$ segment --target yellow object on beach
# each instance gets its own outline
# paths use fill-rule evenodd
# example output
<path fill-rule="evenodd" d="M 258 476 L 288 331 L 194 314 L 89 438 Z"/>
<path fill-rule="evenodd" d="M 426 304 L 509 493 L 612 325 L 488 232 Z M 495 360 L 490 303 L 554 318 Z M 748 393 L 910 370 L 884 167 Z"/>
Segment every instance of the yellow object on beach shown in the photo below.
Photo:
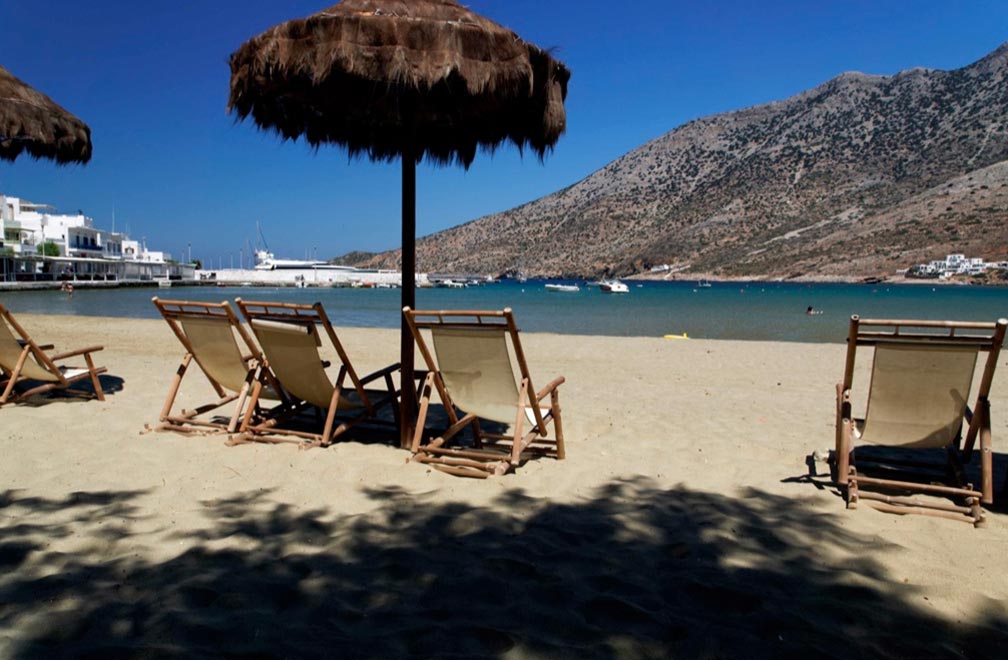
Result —
<path fill-rule="evenodd" d="M 670 334 L 663 335 L 665 339 L 689 339 L 687 335 L 688 334 L 684 332 L 680 335 Z"/>

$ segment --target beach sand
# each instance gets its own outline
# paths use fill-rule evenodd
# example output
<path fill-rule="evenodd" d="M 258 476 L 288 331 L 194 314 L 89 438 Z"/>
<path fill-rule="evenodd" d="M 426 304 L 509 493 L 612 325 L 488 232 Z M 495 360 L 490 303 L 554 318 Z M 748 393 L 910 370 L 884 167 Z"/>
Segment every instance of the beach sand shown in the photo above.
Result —
<path fill-rule="evenodd" d="M 329 449 L 300 450 L 294 445 L 225 445 L 225 437 L 142 432 L 156 419 L 183 350 L 162 321 L 18 315 L 33 337 L 62 349 L 103 343 L 99 363 L 108 366 L 106 402 L 61 397 L 0 410 L 0 657 L 220 656 L 301 657 L 491 656 L 496 657 L 759 657 L 813 651 L 832 656 L 1003 656 L 1008 645 L 1008 511 L 989 508 L 987 528 L 922 516 L 895 516 L 868 507 L 847 511 L 820 464 L 810 480 L 806 456 L 833 447 L 834 385 L 842 371 L 843 345 L 595 337 L 525 334 L 523 340 L 533 377 L 540 385 L 558 374 L 568 378 L 560 390 L 568 459 L 530 461 L 513 474 L 483 481 L 453 477 L 407 461 L 408 453 L 370 434 L 353 432 Z M 340 336 L 361 374 L 396 360 L 397 331 L 341 328 Z M 1008 457 L 1008 364 L 998 366 L 992 398 L 996 489 L 1002 488 Z M 183 404 L 212 398 L 204 377 L 196 373 L 185 380 Z"/>

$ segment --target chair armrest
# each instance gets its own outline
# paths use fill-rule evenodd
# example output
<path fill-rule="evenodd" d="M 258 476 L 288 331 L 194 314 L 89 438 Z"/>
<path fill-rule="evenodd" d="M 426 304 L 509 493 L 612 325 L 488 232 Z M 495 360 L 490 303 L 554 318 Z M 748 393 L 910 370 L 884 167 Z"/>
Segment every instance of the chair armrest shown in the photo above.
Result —
<path fill-rule="evenodd" d="M 375 380 L 388 374 L 390 374 L 396 371 L 400 368 L 400 363 L 397 362 L 365 376 L 361 380 L 361 384 L 365 384 Z"/>
<path fill-rule="evenodd" d="M 536 400 L 540 401 L 548 395 L 552 393 L 558 387 L 565 382 L 565 377 L 559 376 L 549 383 L 536 394 Z"/>
<path fill-rule="evenodd" d="M 56 355 L 48 356 L 52 360 L 59 360 L 74 356 L 83 355 L 103 350 L 104 346 L 94 346 L 61 353 Z"/>
<path fill-rule="evenodd" d="M 47 350 L 52 350 L 55 346 L 52 344 L 46 344 L 42 345 L 38 345 L 38 349 L 46 351 Z M 22 339 L 17 339 L 18 343 L 20 347 L 24 348 L 28 342 Z"/>

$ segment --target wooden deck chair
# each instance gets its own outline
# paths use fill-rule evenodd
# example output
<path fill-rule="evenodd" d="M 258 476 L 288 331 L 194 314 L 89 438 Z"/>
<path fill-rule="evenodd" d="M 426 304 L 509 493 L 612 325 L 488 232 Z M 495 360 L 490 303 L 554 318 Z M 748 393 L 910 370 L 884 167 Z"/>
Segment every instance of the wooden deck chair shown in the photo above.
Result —
<path fill-rule="evenodd" d="M 859 499 L 873 500 L 877 509 L 897 513 L 921 513 L 968 521 L 980 526 L 985 518 L 981 505 L 993 502 L 991 432 L 989 391 L 1008 322 L 1004 318 L 994 323 L 940 321 L 872 320 L 851 316 L 843 381 L 837 385 L 836 462 L 838 484 L 845 488 L 849 508 L 855 508 Z M 918 449 L 947 449 L 949 473 L 956 483 L 948 485 L 865 476 L 854 467 L 855 444 Z M 852 418 L 851 395 L 856 350 L 862 345 L 874 348 L 865 419 Z M 965 481 L 961 462 L 970 460 L 977 437 L 980 445 L 981 484 L 978 491 Z M 912 492 L 956 498 L 959 504 L 862 491 L 861 486 L 875 487 L 882 490 Z M 979 352 L 988 353 L 972 411 L 967 405 Z M 965 441 L 959 448 L 964 418 L 968 424 Z M 919 468 L 921 463 L 908 464 Z"/>
<path fill-rule="evenodd" d="M 428 370 L 420 391 L 419 415 L 411 447 L 415 460 L 452 474 L 481 478 L 502 474 L 516 467 L 527 454 L 541 454 L 563 459 L 565 454 L 558 389 L 565 379 L 559 376 L 537 392 L 533 386 L 511 308 L 500 311 L 418 311 L 406 307 L 403 311 Z M 449 427 L 436 437 L 423 442 L 424 427 L 433 390 L 437 392 L 449 418 Z M 474 448 L 449 448 L 449 441 L 468 426 L 473 430 Z M 486 433 L 480 426 L 481 419 L 512 426 L 509 434 Z M 430 331 L 434 351 L 429 349 L 421 330 Z M 549 423 L 554 425 L 555 439 L 547 439 Z M 517 367 L 517 377 L 508 347 L 509 340 Z"/>
<path fill-rule="evenodd" d="M 259 405 L 259 400 L 247 407 L 251 418 L 260 419 L 281 411 L 288 401 L 270 371 L 264 368 L 262 354 L 227 302 L 217 303 L 160 299 L 155 296 L 152 301 L 186 351 L 176 372 L 159 417 L 158 429 L 189 433 L 215 431 L 238 432 L 255 382 L 263 386 L 259 398 L 278 402 L 267 413 Z M 194 360 L 207 378 L 219 399 L 189 410 L 172 411 L 183 380 Z M 233 408 L 225 423 L 206 415 L 233 402 Z"/>
<path fill-rule="evenodd" d="M 62 390 L 72 394 L 87 394 L 70 388 L 72 384 L 86 379 L 90 379 L 96 398 L 101 401 L 106 400 L 98 376 L 108 370 L 103 367 L 96 367 L 90 354 L 104 349 L 100 345 L 52 355 L 46 352 L 52 349 L 52 345 L 41 346 L 34 341 L 4 306 L 0 303 L 0 405 L 26 400 L 33 395 L 55 390 Z M 84 366 L 57 365 L 58 362 L 77 357 L 83 358 Z M 37 383 L 19 391 L 17 386 L 31 382 Z"/>
<path fill-rule="evenodd" d="M 363 422 L 399 426 L 398 390 L 391 375 L 400 369 L 398 362 L 363 377 L 358 377 L 320 302 L 310 305 L 300 304 L 244 301 L 239 297 L 236 302 L 262 346 L 267 363 L 283 387 L 294 399 L 294 406 L 288 412 L 260 423 L 248 422 L 244 433 L 236 438 L 235 442 L 254 440 L 297 442 L 303 446 L 327 446 L 348 429 Z M 319 352 L 322 342 L 320 327 L 334 350 L 340 363 L 335 383 L 325 370 L 331 364 L 323 360 Z M 325 412 L 325 420 L 320 432 L 294 428 L 295 417 L 313 408 L 319 418 Z M 380 420 L 379 412 L 390 405 L 394 422 Z M 366 387 L 379 380 L 384 385 L 373 388 Z M 258 389 L 253 389 L 253 401 L 259 395 Z"/>

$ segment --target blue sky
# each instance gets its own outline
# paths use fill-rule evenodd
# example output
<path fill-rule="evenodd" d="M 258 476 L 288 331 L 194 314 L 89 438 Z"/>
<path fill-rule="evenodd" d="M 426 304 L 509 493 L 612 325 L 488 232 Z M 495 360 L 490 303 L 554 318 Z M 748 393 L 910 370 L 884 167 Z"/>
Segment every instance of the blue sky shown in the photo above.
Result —
<path fill-rule="evenodd" d="M 115 226 L 179 256 L 191 243 L 193 255 L 215 266 L 255 239 L 258 220 L 271 249 L 280 257 L 333 256 L 357 249 L 378 251 L 399 246 L 399 166 L 353 160 L 336 147 L 314 151 L 302 142 L 286 143 L 226 114 L 230 53 L 248 38 L 284 20 L 308 15 L 329 6 L 325 0 L 116 1 L 12 0 L 0 3 L 0 63 L 90 124 L 95 152 L 89 165 L 62 167 L 22 156 L 13 164 L 0 160 L 0 192 L 54 205 L 66 212 L 81 209 L 103 227 Z M 851 70 L 884 75 L 915 66 L 948 69 L 969 65 L 1008 39 L 1008 3 L 1003 0 L 917 1 L 674 2 L 645 0 L 621 4 L 595 1 L 470 0 L 467 5 L 542 47 L 552 47 L 573 72 L 567 102 L 568 130 L 544 164 L 509 147 L 478 157 L 469 170 L 422 165 L 418 170 L 418 235 L 423 235 L 527 202 L 580 180 L 626 152 L 694 118 L 784 98 Z"/>

